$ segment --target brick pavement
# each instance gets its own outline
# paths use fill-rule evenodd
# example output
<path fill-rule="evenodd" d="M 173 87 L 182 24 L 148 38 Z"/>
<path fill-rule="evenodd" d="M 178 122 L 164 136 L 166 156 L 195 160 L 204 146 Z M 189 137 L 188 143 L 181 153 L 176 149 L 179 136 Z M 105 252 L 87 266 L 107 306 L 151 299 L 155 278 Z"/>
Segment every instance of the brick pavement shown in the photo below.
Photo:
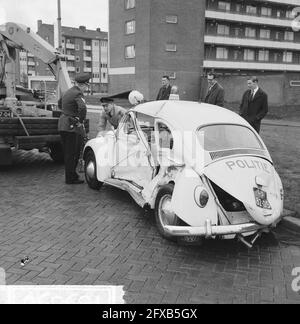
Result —
<path fill-rule="evenodd" d="M 97 193 L 86 186 L 66 186 L 63 182 L 63 167 L 53 163 L 46 154 L 38 154 L 34 152 L 16 152 L 14 167 L 0 171 L 0 268 L 5 268 L 8 285 L 123 285 L 126 292 L 125 299 L 127 303 L 189 303 L 300 303 L 300 295 L 292 291 L 292 269 L 300 266 L 300 247 L 280 244 L 273 235 L 267 235 L 260 239 L 252 250 L 248 250 L 239 243 L 228 241 L 207 241 L 202 247 L 182 246 L 162 239 L 158 234 L 151 214 L 146 215 L 132 200 L 128 194 L 107 186 Z M 29 256 L 30 262 L 22 268 L 19 261 L 25 256 Z"/>

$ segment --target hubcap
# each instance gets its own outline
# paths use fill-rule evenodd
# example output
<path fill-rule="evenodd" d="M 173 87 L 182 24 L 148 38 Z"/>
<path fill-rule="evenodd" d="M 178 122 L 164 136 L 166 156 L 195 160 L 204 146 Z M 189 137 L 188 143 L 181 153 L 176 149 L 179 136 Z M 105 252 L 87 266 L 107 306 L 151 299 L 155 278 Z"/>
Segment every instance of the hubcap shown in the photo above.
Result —
<path fill-rule="evenodd" d="M 86 171 L 86 173 L 89 179 L 94 179 L 95 177 L 95 166 L 93 162 L 91 161 L 90 161 L 87 166 Z"/>
<path fill-rule="evenodd" d="M 172 196 L 170 195 L 166 195 L 162 197 L 159 204 L 159 208 L 158 213 L 159 211 L 159 216 L 160 220 L 163 225 L 170 225 L 168 226 L 176 225 L 176 221 L 177 217 L 175 213 L 173 211 L 171 207 L 171 202 Z"/>

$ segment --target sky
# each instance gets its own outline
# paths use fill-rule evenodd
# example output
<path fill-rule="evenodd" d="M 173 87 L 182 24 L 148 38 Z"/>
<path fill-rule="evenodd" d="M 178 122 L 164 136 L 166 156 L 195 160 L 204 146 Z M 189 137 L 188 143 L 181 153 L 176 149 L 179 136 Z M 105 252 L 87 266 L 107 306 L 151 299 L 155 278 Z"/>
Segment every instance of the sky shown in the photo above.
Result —
<path fill-rule="evenodd" d="M 11 21 L 23 24 L 31 28 L 35 33 L 37 30 L 37 20 L 41 19 L 44 23 L 51 24 L 55 23 L 58 17 L 57 0 L 0 0 L 0 24 Z M 75 27 L 82 25 L 87 27 L 85 28 L 94 30 L 99 27 L 104 31 L 108 31 L 108 0 L 61 0 L 61 6 L 62 26 Z"/>

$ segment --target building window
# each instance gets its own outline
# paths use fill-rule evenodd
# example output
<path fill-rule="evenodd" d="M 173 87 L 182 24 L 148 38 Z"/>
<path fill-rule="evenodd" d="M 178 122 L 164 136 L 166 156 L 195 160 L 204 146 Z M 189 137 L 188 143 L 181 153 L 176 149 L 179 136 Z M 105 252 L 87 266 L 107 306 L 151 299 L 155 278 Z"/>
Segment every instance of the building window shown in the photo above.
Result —
<path fill-rule="evenodd" d="M 294 19 L 295 17 L 295 15 L 293 11 L 292 10 L 288 10 L 287 12 L 286 10 L 286 18 L 290 19 Z"/>
<path fill-rule="evenodd" d="M 272 10 L 271 8 L 263 7 L 261 9 L 261 15 L 264 16 L 269 16 L 269 18 L 272 14 Z"/>
<path fill-rule="evenodd" d="M 240 4 L 236 4 L 236 12 L 242 12 L 242 5 Z"/>
<path fill-rule="evenodd" d="M 234 50 L 233 53 L 233 59 L 236 60 L 240 60 L 241 58 L 241 51 L 239 50 Z"/>
<path fill-rule="evenodd" d="M 167 43 L 165 47 L 165 50 L 169 52 L 176 52 L 177 50 L 177 45 L 173 43 Z"/>
<path fill-rule="evenodd" d="M 220 1 L 218 3 L 218 8 L 219 10 L 230 11 L 231 5 L 231 3 L 230 2 Z"/>
<path fill-rule="evenodd" d="M 125 34 L 134 34 L 135 32 L 136 23 L 135 20 L 131 20 L 133 21 L 129 21 L 125 23 Z"/>
<path fill-rule="evenodd" d="M 75 45 L 75 50 L 78 51 L 80 51 L 80 45 L 78 44 Z"/>
<path fill-rule="evenodd" d="M 248 5 L 246 7 L 246 12 L 247 14 L 256 15 L 257 13 L 257 8 L 256 6 Z"/>
<path fill-rule="evenodd" d="M 162 74 L 164 75 L 168 75 L 170 79 L 175 80 L 176 78 L 176 72 L 166 71 Z"/>
<path fill-rule="evenodd" d="M 287 63 L 291 63 L 293 60 L 293 53 L 291 52 L 284 52 L 283 57 L 283 62 Z"/>
<path fill-rule="evenodd" d="M 279 53 L 274 53 L 274 62 L 280 62 L 281 60 L 281 54 Z"/>
<path fill-rule="evenodd" d="M 240 37 L 240 35 L 241 29 L 237 27 L 233 29 L 233 35 L 236 37 Z"/>
<path fill-rule="evenodd" d="M 260 32 L 260 38 L 265 39 L 270 39 L 270 37 L 271 31 L 267 29 L 261 29 Z"/>
<path fill-rule="evenodd" d="M 99 47 L 99 41 L 94 41 L 94 47 Z"/>
<path fill-rule="evenodd" d="M 258 60 L 261 61 L 269 61 L 269 50 L 259 50 Z"/>
<path fill-rule="evenodd" d="M 125 57 L 126 59 L 130 59 L 135 58 L 135 45 L 128 45 L 130 46 L 126 46 L 125 49 Z"/>
<path fill-rule="evenodd" d="M 228 50 L 227 48 L 217 47 L 216 52 L 216 59 L 228 59 Z"/>
<path fill-rule="evenodd" d="M 300 87 L 300 81 L 298 80 L 293 80 L 291 81 L 290 82 L 290 86 L 293 87 Z"/>
<path fill-rule="evenodd" d="M 229 34 L 229 30 L 230 32 L 229 26 L 223 25 L 218 25 L 217 30 L 217 34 L 221 35 L 225 35 L 228 36 Z"/>
<path fill-rule="evenodd" d="M 255 38 L 256 36 L 256 29 L 248 27 L 246 27 L 245 30 L 245 36 L 251 38 Z"/>
<path fill-rule="evenodd" d="M 287 41 L 294 41 L 294 32 L 285 31 L 284 36 L 284 40 Z"/>
<path fill-rule="evenodd" d="M 125 0 L 125 8 L 126 10 L 135 8 L 135 0 Z"/>
<path fill-rule="evenodd" d="M 244 51 L 244 60 L 249 61 L 254 61 L 255 59 L 255 52 L 254 50 L 246 49 Z"/>
<path fill-rule="evenodd" d="M 80 67 L 76 67 L 76 73 L 80 73 Z"/>
<path fill-rule="evenodd" d="M 76 56 L 76 62 L 80 62 L 80 57 L 78 56 Z"/>
<path fill-rule="evenodd" d="M 276 14 L 277 18 L 281 18 L 282 13 L 281 10 L 277 10 Z"/>
<path fill-rule="evenodd" d="M 178 22 L 178 16 L 174 15 L 167 15 L 166 18 L 166 22 L 172 24 L 177 24 Z"/>

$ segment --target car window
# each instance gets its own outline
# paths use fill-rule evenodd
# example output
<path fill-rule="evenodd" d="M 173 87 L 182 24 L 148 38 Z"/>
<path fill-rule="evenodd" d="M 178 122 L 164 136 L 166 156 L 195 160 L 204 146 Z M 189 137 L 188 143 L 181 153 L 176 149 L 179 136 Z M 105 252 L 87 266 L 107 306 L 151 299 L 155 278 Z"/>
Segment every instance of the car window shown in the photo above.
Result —
<path fill-rule="evenodd" d="M 136 131 L 132 117 L 129 115 L 127 115 L 124 120 L 120 128 L 119 132 L 119 136 L 132 134 L 137 132 Z"/>
<path fill-rule="evenodd" d="M 144 114 L 138 113 L 136 115 L 136 120 L 138 125 L 141 129 L 147 141 L 150 145 L 154 143 L 155 143 L 154 128 L 155 119 L 152 117 Z"/>
<path fill-rule="evenodd" d="M 174 145 L 174 141 L 172 133 L 168 126 L 162 123 L 158 123 L 157 125 L 159 134 L 159 147 L 162 149 L 170 149 L 172 150 Z"/>
<path fill-rule="evenodd" d="M 198 133 L 201 137 L 200 141 L 204 147 L 205 151 L 214 151 L 223 150 L 238 149 L 243 148 L 250 149 L 265 150 L 261 142 L 257 136 L 251 130 L 246 127 L 237 125 L 211 125 L 199 129 Z"/>

